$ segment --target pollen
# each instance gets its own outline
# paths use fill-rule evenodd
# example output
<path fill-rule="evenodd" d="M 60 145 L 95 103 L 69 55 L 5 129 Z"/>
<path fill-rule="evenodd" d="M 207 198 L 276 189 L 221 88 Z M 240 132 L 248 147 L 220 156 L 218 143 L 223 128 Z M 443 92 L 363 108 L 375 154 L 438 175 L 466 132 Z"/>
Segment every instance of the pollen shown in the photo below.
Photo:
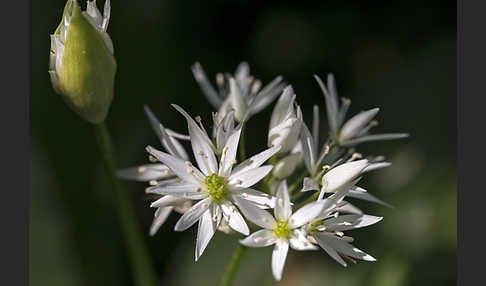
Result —
<path fill-rule="evenodd" d="M 226 180 L 222 177 L 217 175 L 218 174 L 213 174 L 211 175 L 206 177 L 204 181 L 206 186 L 207 191 L 212 200 L 212 201 L 217 203 L 222 201 L 223 199 L 227 197 L 228 193 L 228 188 Z"/>
<path fill-rule="evenodd" d="M 275 228 L 274 227 L 274 232 L 277 237 L 288 237 L 288 236 L 290 233 L 291 229 L 286 221 L 278 221 Z"/>

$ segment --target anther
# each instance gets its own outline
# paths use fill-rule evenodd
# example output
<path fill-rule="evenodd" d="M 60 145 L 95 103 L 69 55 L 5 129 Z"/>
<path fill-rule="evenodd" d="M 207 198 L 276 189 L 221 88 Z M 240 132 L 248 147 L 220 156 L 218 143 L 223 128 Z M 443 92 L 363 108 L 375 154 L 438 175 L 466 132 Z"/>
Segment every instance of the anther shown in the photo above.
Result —
<path fill-rule="evenodd" d="M 378 125 L 378 121 L 377 120 L 374 120 L 370 121 L 369 125 L 372 126 L 377 126 Z"/>
<path fill-rule="evenodd" d="M 335 232 L 336 235 L 340 237 L 343 237 L 344 235 L 344 233 L 342 232 L 339 231 Z"/>
<path fill-rule="evenodd" d="M 197 193 L 198 191 L 198 193 L 202 191 L 202 189 L 201 188 L 197 188 L 196 191 Z"/>
<path fill-rule="evenodd" d="M 202 120 L 200 116 L 196 116 L 195 119 L 198 123 L 201 123 Z"/>
<path fill-rule="evenodd" d="M 198 155 L 203 156 L 204 154 L 200 149 L 197 153 Z"/>
<path fill-rule="evenodd" d="M 243 193 L 240 195 L 244 198 L 247 198 L 248 196 L 248 194 L 247 193 Z"/>
<path fill-rule="evenodd" d="M 207 208 L 208 206 L 208 204 L 207 203 L 203 203 L 201 206 L 201 208 Z"/>
<path fill-rule="evenodd" d="M 355 153 L 352 154 L 352 158 L 357 159 L 358 159 L 362 158 L 362 154 L 360 153 L 355 152 Z"/>
<path fill-rule="evenodd" d="M 192 166 L 191 162 L 190 161 L 186 161 L 184 162 L 186 166 Z"/>
<path fill-rule="evenodd" d="M 326 171 L 330 169 L 331 167 L 328 165 L 324 165 L 322 168 L 323 171 Z"/>
<path fill-rule="evenodd" d="M 149 161 L 153 162 L 157 162 L 158 160 L 154 157 L 151 155 L 149 155 Z"/>
<path fill-rule="evenodd" d="M 344 220 L 343 225 L 349 226 L 353 224 L 350 222 L 345 221 Z"/>
<path fill-rule="evenodd" d="M 224 75 L 221 73 L 217 73 L 216 76 L 216 80 L 217 84 L 219 87 L 223 87 L 224 83 Z"/>
<path fill-rule="evenodd" d="M 194 170 L 191 168 L 187 168 L 186 172 L 187 170 L 187 173 L 192 174 L 193 174 Z"/>
<path fill-rule="evenodd" d="M 334 218 L 337 218 L 339 216 L 339 212 L 335 212 L 334 214 Z"/>
<path fill-rule="evenodd" d="M 238 179 L 237 181 L 236 179 L 236 184 L 240 185 L 241 183 L 242 185 L 242 180 Z"/>
<path fill-rule="evenodd" d="M 139 167 L 138 170 L 139 173 L 142 173 L 146 171 L 148 169 L 145 167 Z"/>
<path fill-rule="evenodd" d="M 234 160 L 231 160 L 230 164 L 233 165 L 234 165 L 238 162 L 237 161 L 233 159 Z"/>
<path fill-rule="evenodd" d="M 157 185 L 159 183 L 155 180 L 151 180 L 150 182 L 149 180 L 149 184 L 153 186 Z"/>

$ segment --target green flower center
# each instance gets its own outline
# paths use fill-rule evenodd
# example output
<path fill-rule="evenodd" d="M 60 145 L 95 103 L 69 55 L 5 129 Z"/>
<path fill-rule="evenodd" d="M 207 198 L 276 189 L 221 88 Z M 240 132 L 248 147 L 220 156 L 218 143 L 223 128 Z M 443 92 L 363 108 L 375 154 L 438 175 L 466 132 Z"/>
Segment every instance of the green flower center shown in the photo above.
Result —
<path fill-rule="evenodd" d="M 206 186 L 207 191 L 212 200 L 217 203 L 223 200 L 228 194 L 228 189 L 226 180 L 222 177 L 217 175 L 218 174 L 213 174 L 211 175 L 206 177 L 204 181 Z"/>
<path fill-rule="evenodd" d="M 291 230 L 291 229 L 286 221 L 278 221 L 276 227 L 274 228 L 274 232 L 277 237 L 287 237 L 289 234 Z"/>

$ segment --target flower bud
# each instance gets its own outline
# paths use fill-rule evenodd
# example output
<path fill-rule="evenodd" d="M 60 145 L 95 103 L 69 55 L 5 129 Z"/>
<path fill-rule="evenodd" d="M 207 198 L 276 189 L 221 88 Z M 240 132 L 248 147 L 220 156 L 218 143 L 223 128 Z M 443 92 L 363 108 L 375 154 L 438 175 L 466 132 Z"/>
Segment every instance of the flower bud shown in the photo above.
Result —
<path fill-rule="evenodd" d="M 72 109 L 84 119 L 92 123 L 99 123 L 104 120 L 108 112 L 113 96 L 114 81 L 116 70 L 116 63 L 113 53 L 112 41 L 106 31 L 110 16 L 110 0 L 105 1 L 103 16 L 96 6 L 96 0 L 87 2 L 87 10 L 82 12 L 76 0 L 68 0 L 64 9 L 63 16 L 60 24 L 51 38 L 51 46 L 49 72 L 54 90 L 63 97 L 67 104 Z"/>
<path fill-rule="evenodd" d="M 279 179 L 283 179 L 288 177 L 292 174 L 299 163 L 299 158 L 301 157 L 301 153 L 295 153 L 287 156 L 277 162 L 272 171 L 273 176 L 277 177 Z"/>
<path fill-rule="evenodd" d="M 281 146 L 280 153 L 283 154 L 293 149 L 298 142 L 302 120 L 302 116 L 299 106 L 294 107 L 295 95 L 291 86 L 287 86 L 278 101 L 274 109 L 271 117 L 268 138 L 268 146 Z"/>

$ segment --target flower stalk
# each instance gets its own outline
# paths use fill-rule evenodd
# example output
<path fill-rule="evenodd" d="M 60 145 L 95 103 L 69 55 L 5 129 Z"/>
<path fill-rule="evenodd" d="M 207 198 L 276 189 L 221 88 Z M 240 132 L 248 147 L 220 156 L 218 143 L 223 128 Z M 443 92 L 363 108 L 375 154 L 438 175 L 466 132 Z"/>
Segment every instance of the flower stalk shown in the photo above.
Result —
<path fill-rule="evenodd" d="M 122 184 L 116 175 L 116 162 L 111 138 L 104 122 L 99 124 L 93 125 L 96 138 L 105 169 L 109 178 L 119 220 L 130 260 L 130 266 L 132 270 L 133 280 L 134 285 L 141 286 L 152 286 L 156 285 L 156 276 L 149 256 L 147 247 L 144 243 L 137 223 L 135 220 L 135 214 L 126 192 Z"/>
<path fill-rule="evenodd" d="M 220 282 L 219 286 L 227 286 L 231 285 L 234 277 L 236 273 L 247 250 L 247 247 L 244 246 L 240 244 L 238 244 L 233 253 L 230 260 L 227 265 L 225 271 L 222 276 Z"/>

